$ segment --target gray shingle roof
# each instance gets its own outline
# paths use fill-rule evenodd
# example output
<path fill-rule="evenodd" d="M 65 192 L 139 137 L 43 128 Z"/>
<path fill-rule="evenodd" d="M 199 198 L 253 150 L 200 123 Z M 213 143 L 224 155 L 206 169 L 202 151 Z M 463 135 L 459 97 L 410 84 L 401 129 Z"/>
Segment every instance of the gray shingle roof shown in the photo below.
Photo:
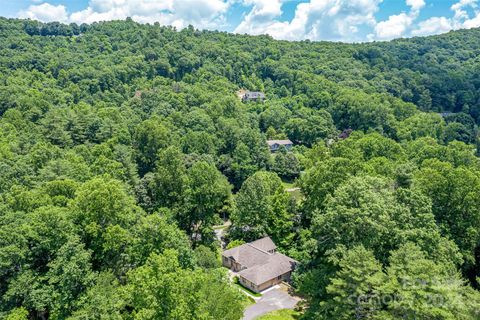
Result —
<path fill-rule="evenodd" d="M 248 280 L 256 285 L 259 285 L 265 282 L 278 277 L 288 272 L 293 270 L 295 265 L 296 261 L 280 253 L 277 253 L 269 255 L 265 263 L 248 268 L 239 272 L 239 275 Z"/>
<path fill-rule="evenodd" d="M 224 251 L 223 254 L 224 256 L 233 258 L 236 262 L 240 263 L 244 267 L 248 268 L 252 267 L 256 265 L 262 264 L 265 262 L 265 258 L 266 252 L 263 251 L 248 244 L 243 244 L 243 245 Z"/>
<path fill-rule="evenodd" d="M 265 94 L 262 92 L 257 92 L 247 91 L 245 94 L 245 98 L 248 99 L 263 99 L 265 98 Z"/>
<path fill-rule="evenodd" d="M 280 145 L 289 145 L 293 144 L 293 142 L 287 139 L 288 140 L 267 140 L 267 144 L 270 146 L 277 144 Z"/>
<path fill-rule="evenodd" d="M 270 237 L 266 237 L 259 239 L 248 244 L 255 247 L 261 250 L 266 251 L 274 250 L 277 248 L 273 241 L 272 241 Z"/>
<path fill-rule="evenodd" d="M 270 238 L 269 236 L 261 239 L 224 251 L 222 255 L 233 259 L 242 265 L 245 269 L 239 272 L 239 275 L 250 281 L 256 285 L 259 285 L 267 281 L 275 278 L 288 272 L 293 270 L 296 263 L 296 261 L 278 252 L 272 253 L 267 252 L 276 249 L 276 246 Z"/>

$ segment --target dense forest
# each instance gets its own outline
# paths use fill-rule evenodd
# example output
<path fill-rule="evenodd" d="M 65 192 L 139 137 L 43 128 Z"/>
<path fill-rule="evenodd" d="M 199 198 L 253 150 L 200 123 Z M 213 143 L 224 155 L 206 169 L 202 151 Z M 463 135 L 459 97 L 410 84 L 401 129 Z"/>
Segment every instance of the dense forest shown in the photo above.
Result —
<path fill-rule="evenodd" d="M 267 36 L 237 35 L 136 23 L 131 20 L 78 25 L 0 18 L 0 319 L 48 319 L 241 319 L 248 299 L 231 284 L 220 262 L 220 246 L 213 229 L 228 219 L 231 223 L 224 240 L 232 245 L 269 235 L 283 252 L 301 262 L 293 277 L 293 287 L 304 300 L 301 319 L 480 319 L 480 168 L 477 126 L 480 122 L 480 29 L 462 30 L 437 36 L 361 44 L 277 41 Z M 240 89 L 265 92 L 266 102 L 241 102 L 236 95 Z M 271 155 L 266 140 L 289 138 L 296 146 Z M 300 194 L 285 191 L 292 184 L 300 189 Z"/>

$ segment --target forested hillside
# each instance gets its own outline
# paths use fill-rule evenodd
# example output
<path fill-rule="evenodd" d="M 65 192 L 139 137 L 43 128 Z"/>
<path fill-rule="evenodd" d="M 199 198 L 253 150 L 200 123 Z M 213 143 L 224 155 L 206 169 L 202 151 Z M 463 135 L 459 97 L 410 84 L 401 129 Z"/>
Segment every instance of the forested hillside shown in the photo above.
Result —
<path fill-rule="evenodd" d="M 363 44 L 276 41 L 267 36 L 250 36 L 139 24 L 129 19 L 81 26 L 0 18 L 0 319 L 241 319 L 247 300 L 230 282 L 220 263 L 220 246 L 213 229 L 228 219 L 232 222 L 225 240 L 234 244 L 270 235 L 281 251 L 301 262 L 294 276 L 293 287 L 304 299 L 302 319 L 478 319 L 480 263 L 480 168 L 477 126 L 480 121 L 480 29 L 465 30 L 432 37 Z M 236 93 L 241 89 L 265 92 L 266 102 L 241 102 Z M 296 146 L 271 155 L 266 139 L 288 139 Z M 286 185 L 300 187 L 300 193 L 286 192 Z"/>

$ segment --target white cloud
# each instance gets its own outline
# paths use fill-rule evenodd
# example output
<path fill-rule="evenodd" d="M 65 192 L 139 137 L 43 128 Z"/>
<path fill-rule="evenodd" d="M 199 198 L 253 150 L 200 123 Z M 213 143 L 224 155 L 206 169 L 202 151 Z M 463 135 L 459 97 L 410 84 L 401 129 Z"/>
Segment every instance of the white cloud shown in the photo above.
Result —
<path fill-rule="evenodd" d="M 252 11 L 249 13 L 258 17 L 273 18 L 278 16 L 282 14 L 281 7 L 282 3 L 286 1 L 282 0 L 245 0 L 241 3 L 246 6 L 253 5 Z"/>
<path fill-rule="evenodd" d="M 192 24 L 199 28 L 215 28 L 225 23 L 224 15 L 228 9 L 230 2 L 226 0 L 166 0 L 162 1 L 154 0 L 91 0 L 86 9 L 68 14 L 65 7 L 61 5 L 55 6 L 48 3 L 44 3 L 40 5 L 32 5 L 26 10 L 19 13 L 20 17 L 35 19 L 46 22 L 53 21 L 85 23 L 89 23 L 97 21 L 102 21 L 122 19 L 130 17 L 136 21 L 144 23 L 151 22 L 159 22 L 166 25 L 171 25 L 182 28 Z"/>
<path fill-rule="evenodd" d="M 245 0 L 241 3 L 246 6 L 253 6 L 251 10 L 245 17 L 243 21 L 239 24 L 235 30 L 235 32 L 239 33 L 260 34 L 267 28 L 274 23 L 274 19 L 282 14 L 281 8 L 282 4 L 282 0 Z"/>
<path fill-rule="evenodd" d="M 453 26 L 451 20 L 444 17 L 433 17 L 423 21 L 421 21 L 416 28 L 412 31 L 412 35 L 417 36 L 422 36 L 438 34 L 442 33 L 447 32 L 453 29 Z"/>
<path fill-rule="evenodd" d="M 223 14 L 228 10 L 229 3 L 222 0 L 169 0 L 165 1 L 147 0 L 91 0 L 87 9 L 72 13 L 70 17 L 71 21 L 80 23 L 85 22 L 90 23 L 96 21 L 123 19 L 130 17 L 136 21 L 144 23 L 151 22 L 159 22 L 166 25 L 171 25 L 182 28 L 192 24 L 199 28 L 212 28 L 216 27 L 224 22 Z"/>
<path fill-rule="evenodd" d="M 411 34 L 416 36 L 420 36 L 438 34 L 461 28 L 472 28 L 480 26 L 480 12 L 478 9 L 478 0 L 460 0 L 452 5 L 451 8 L 454 14 L 452 18 L 442 17 L 432 17 L 424 21 L 419 22 L 418 24 Z M 474 15 L 471 18 L 467 9 L 473 10 Z"/>
<path fill-rule="evenodd" d="M 471 7 L 475 8 L 477 5 L 477 0 L 460 0 L 460 1 L 456 3 L 451 6 L 451 10 L 455 12 L 454 19 L 457 20 L 469 19 L 468 12 L 464 8 Z"/>
<path fill-rule="evenodd" d="M 44 3 L 39 5 L 30 5 L 26 10 L 18 12 L 19 17 L 27 19 L 38 20 L 46 22 L 57 21 L 63 22 L 67 22 L 68 18 L 66 7 L 62 5 L 52 5 L 48 3 Z"/>
<path fill-rule="evenodd" d="M 411 7 L 411 9 L 413 12 L 417 12 L 421 10 L 425 5 L 426 4 L 424 0 L 407 0 L 406 3 L 407 5 Z"/>
<path fill-rule="evenodd" d="M 403 36 L 411 25 L 413 21 L 414 17 L 404 13 L 400 13 L 402 14 L 394 15 L 390 16 L 388 20 L 379 22 L 375 27 L 375 33 L 377 38 L 382 39 L 390 39 L 397 38 Z"/>
<path fill-rule="evenodd" d="M 480 12 L 478 9 L 478 0 L 461 0 L 453 5 L 452 4 L 451 10 L 453 10 L 455 14 L 453 20 L 455 29 L 462 28 L 474 28 L 480 26 Z M 471 17 L 468 12 L 467 9 L 473 10 L 475 16 Z"/>
<path fill-rule="evenodd" d="M 250 33 L 256 34 L 267 33 L 278 39 L 297 40 L 301 39 L 347 41 L 357 41 L 362 39 L 358 36 L 359 28 L 366 26 L 371 26 L 375 25 L 374 13 L 378 10 L 378 5 L 384 0 L 311 0 L 309 3 L 299 3 L 296 9 L 294 18 L 289 22 L 282 22 L 277 20 L 282 10 L 270 10 L 270 19 L 261 19 L 260 24 L 256 18 L 258 7 L 258 3 L 264 1 L 254 1 L 257 3 L 235 31 L 240 32 L 250 31 Z M 271 1 L 276 3 L 275 9 L 282 1 Z"/>
<path fill-rule="evenodd" d="M 402 37 L 408 34 L 412 26 L 419 15 L 420 11 L 426 4 L 424 0 L 406 0 L 406 5 L 410 7 L 410 12 L 407 13 L 403 12 L 399 14 L 389 16 L 387 20 L 379 22 L 377 24 L 375 27 L 375 36 L 370 36 L 371 40 L 373 38 L 384 40 L 390 40 L 390 39 Z"/>
<path fill-rule="evenodd" d="M 462 25 L 463 28 L 467 28 L 467 29 L 471 28 L 475 28 L 480 27 L 480 12 L 476 12 L 476 14 L 473 18 L 465 20 Z"/>

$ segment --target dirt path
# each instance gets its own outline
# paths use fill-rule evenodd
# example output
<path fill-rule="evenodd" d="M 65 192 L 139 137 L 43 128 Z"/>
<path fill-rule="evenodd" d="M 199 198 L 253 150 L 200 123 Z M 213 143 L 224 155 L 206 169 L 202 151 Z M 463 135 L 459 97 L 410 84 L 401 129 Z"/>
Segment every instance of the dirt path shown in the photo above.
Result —
<path fill-rule="evenodd" d="M 213 227 L 217 240 L 220 242 L 222 250 L 223 248 L 224 250 L 225 244 L 223 241 L 223 237 L 226 231 L 231 225 L 232 224 L 230 220 L 228 220 L 222 225 L 218 225 Z"/>

